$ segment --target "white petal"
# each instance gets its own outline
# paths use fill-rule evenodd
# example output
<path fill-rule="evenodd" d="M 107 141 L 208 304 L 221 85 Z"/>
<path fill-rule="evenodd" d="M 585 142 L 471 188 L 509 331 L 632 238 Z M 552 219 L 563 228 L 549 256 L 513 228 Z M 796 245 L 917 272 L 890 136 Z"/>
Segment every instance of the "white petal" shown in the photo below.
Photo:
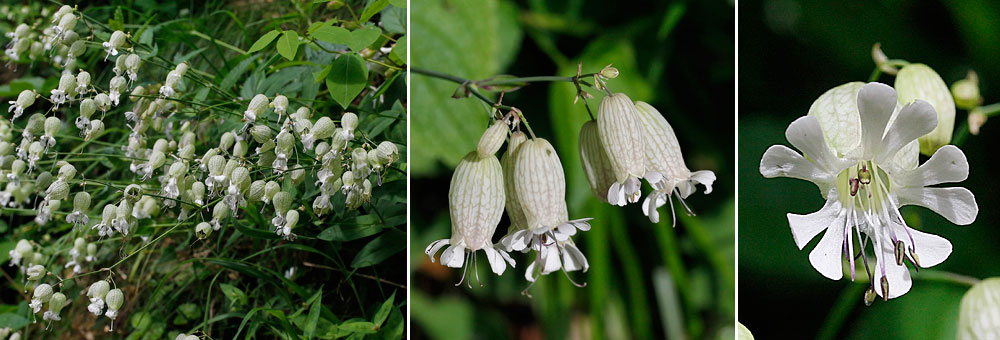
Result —
<path fill-rule="evenodd" d="M 824 138 L 822 130 L 816 117 L 808 116 L 798 118 L 787 127 L 785 134 L 788 141 L 797 149 L 812 160 L 820 168 L 828 172 L 834 172 L 841 161 L 835 157 Z"/>
<path fill-rule="evenodd" d="M 939 214 L 957 225 L 968 225 L 975 221 L 977 215 L 979 210 L 973 194 L 967 189 L 959 187 L 939 188 L 936 187 L 932 188 L 898 188 L 897 193 L 900 202 L 900 206 L 907 205 L 916 205 L 925 207 Z"/>
<path fill-rule="evenodd" d="M 555 271 L 559 270 L 561 268 L 561 264 L 559 250 L 555 245 L 551 246 L 544 247 L 541 253 L 541 259 L 543 267 L 542 271 L 542 275 L 546 275 Z"/>
<path fill-rule="evenodd" d="M 875 155 L 877 160 L 887 161 L 893 158 L 898 151 L 908 144 L 929 133 L 937 126 L 937 116 L 932 106 L 928 103 L 922 100 L 917 100 L 903 107 L 900 112 L 886 132 L 877 155 Z"/>
<path fill-rule="evenodd" d="M 842 253 L 844 240 L 844 225 L 841 221 L 846 213 L 842 212 L 838 216 L 836 221 L 828 227 L 823 237 L 814 249 L 810 252 L 809 259 L 814 268 L 826 277 L 837 281 L 843 277 Z"/>
<path fill-rule="evenodd" d="M 946 260 L 951 253 L 953 248 L 952 244 L 946 239 L 937 235 L 926 233 L 910 228 L 908 236 L 901 225 L 896 224 L 894 225 L 896 236 L 906 244 L 910 246 L 910 236 L 912 236 L 920 266 L 926 268 L 934 266 Z"/>
<path fill-rule="evenodd" d="M 954 183 L 963 181 L 968 178 L 969 166 L 966 157 L 962 151 L 957 147 L 953 145 L 947 145 L 940 148 L 925 162 L 916 169 L 909 171 L 900 172 L 894 179 L 899 185 L 906 187 L 920 187 L 934 185 L 944 183 Z"/>
<path fill-rule="evenodd" d="M 812 162 L 798 154 L 790 148 L 780 145 L 773 145 L 763 155 L 760 166 L 760 171 L 763 176 L 768 178 L 781 177 L 785 177 L 796 178 L 810 181 L 817 184 L 823 190 L 833 184 L 836 178 L 835 174 L 825 171 Z"/>
<path fill-rule="evenodd" d="M 500 256 L 499 252 L 491 246 L 484 246 L 483 249 L 487 256 L 487 258 L 493 272 L 498 275 L 502 275 L 506 268 L 506 264 L 504 263 L 504 259 Z"/>
<path fill-rule="evenodd" d="M 840 155 L 845 154 L 857 147 L 860 141 L 860 120 L 857 104 L 857 93 L 866 84 L 862 82 L 851 82 L 833 88 L 825 92 L 813 102 L 807 115 L 817 117 L 824 132 L 824 135 L 833 151 Z"/>
<path fill-rule="evenodd" d="M 645 216 L 649 218 L 651 223 L 659 223 L 659 218 L 656 201 L 661 197 L 654 191 L 648 195 L 642 204 L 642 210 Z"/>
<path fill-rule="evenodd" d="M 845 216 L 841 214 L 843 206 L 835 196 L 833 199 L 827 200 L 825 204 L 820 210 L 810 214 L 804 215 L 793 214 L 789 213 L 787 216 L 794 241 L 800 250 L 804 248 L 807 244 L 821 232 L 836 223 L 843 224 Z"/>
<path fill-rule="evenodd" d="M 881 145 L 881 141 L 887 124 L 892 115 L 897 103 L 897 96 L 895 90 L 890 86 L 880 83 L 872 83 L 865 85 L 858 93 L 858 107 L 861 119 L 862 137 L 862 146 L 864 149 L 864 158 L 871 158 L 875 151 L 875 148 Z"/>
<path fill-rule="evenodd" d="M 574 271 L 581 270 L 585 273 L 589 268 L 589 264 L 583 253 L 572 243 L 567 243 L 563 250 L 563 269 L 566 271 Z"/>
<path fill-rule="evenodd" d="M 581 218 L 583 219 L 578 219 L 569 221 L 568 224 L 569 223 L 581 231 L 589 231 L 591 228 L 589 221 L 593 220 L 593 218 Z"/>
<path fill-rule="evenodd" d="M 465 261 L 465 247 L 461 245 L 450 245 L 442 254 L 440 260 L 443 265 L 453 268 L 461 268 Z"/>
<path fill-rule="evenodd" d="M 716 179 L 716 175 L 712 171 L 708 170 L 701 170 L 693 172 L 689 181 L 704 185 L 705 187 L 704 194 L 710 194 L 712 191 L 712 185 Z M 694 187 L 692 182 L 692 187 Z"/>
<path fill-rule="evenodd" d="M 531 262 L 526 269 L 525 274 L 525 279 L 530 282 L 535 282 L 536 278 L 536 272 L 535 268 L 537 263 L 537 260 L 532 260 Z"/>
<path fill-rule="evenodd" d="M 618 206 L 624 206 L 626 202 L 624 190 L 623 186 L 619 182 L 614 182 L 609 189 L 607 199 L 610 204 Z"/>

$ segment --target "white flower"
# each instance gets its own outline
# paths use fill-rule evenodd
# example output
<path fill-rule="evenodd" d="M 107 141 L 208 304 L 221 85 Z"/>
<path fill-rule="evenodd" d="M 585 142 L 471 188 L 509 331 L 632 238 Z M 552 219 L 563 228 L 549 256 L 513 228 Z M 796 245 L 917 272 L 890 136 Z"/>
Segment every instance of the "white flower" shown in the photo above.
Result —
<path fill-rule="evenodd" d="M 615 182 L 611 184 L 607 196 L 607 201 L 611 204 L 621 206 L 637 202 L 641 194 L 641 184 L 639 179 L 645 177 L 646 169 L 644 157 L 645 153 L 644 131 L 634 104 L 629 97 L 622 93 L 618 93 L 604 97 L 601 102 L 596 120 L 601 143 L 607 155 L 615 176 Z"/>
<path fill-rule="evenodd" d="M 911 287 L 910 275 L 904 264 L 906 260 L 919 267 L 930 267 L 942 262 L 951 254 L 952 246 L 946 239 L 910 228 L 900 214 L 898 208 L 905 205 L 919 205 L 936 212 L 955 224 L 964 225 L 972 223 L 979 211 L 971 191 L 959 187 L 927 187 L 932 185 L 964 181 L 968 174 L 968 164 L 964 155 L 956 146 L 944 146 L 920 167 L 909 167 L 910 160 L 898 158 L 919 138 L 935 129 L 937 117 L 932 105 L 919 100 L 903 107 L 893 116 L 897 106 L 895 90 L 883 84 L 871 83 L 857 91 L 857 110 L 861 118 L 855 121 L 841 99 L 838 107 L 826 111 L 836 112 L 832 117 L 817 114 L 828 121 L 839 122 L 831 131 L 835 143 L 828 143 L 819 118 L 813 115 L 800 118 L 789 125 L 785 135 L 790 143 L 806 155 L 801 155 L 788 147 L 777 145 L 768 148 L 761 161 L 760 172 L 766 177 L 787 177 L 803 179 L 816 183 L 827 202 L 819 211 L 807 215 L 787 214 L 795 244 L 801 249 L 822 231 L 827 231 L 810 256 L 810 263 L 824 276 L 836 280 L 843 277 L 842 258 L 847 257 L 854 280 L 855 236 L 863 247 L 861 232 L 872 242 L 877 264 L 870 269 L 864 249 L 859 250 L 870 279 L 870 289 L 887 300 L 905 294 Z M 831 144 L 841 147 L 855 145 L 850 151 L 843 153 L 831 148 Z M 855 122 L 860 125 L 860 134 L 852 134 Z M 830 102 L 830 98 L 821 97 L 816 103 Z M 915 159 L 917 154 L 908 152 Z"/>
<path fill-rule="evenodd" d="M 643 201 L 643 212 L 654 224 L 659 221 L 657 209 L 667 202 L 671 202 L 671 212 L 674 213 L 672 199 L 674 192 L 685 208 L 687 207 L 683 200 L 696 191 L 696 184 L 702 184 L 705 188 L 705 194 L 712 193 L 712 183 L 717 179 L 713 171 L 705 170 L 692 172 L 685 164 L 677 138 L 672 128 L 666 120 L 657 110 L 647 103 L 639 101 L 635 103 L 638 115 L 645 129 L 645 157 L 647 170 L 646 179 L 655 190 Z"/>

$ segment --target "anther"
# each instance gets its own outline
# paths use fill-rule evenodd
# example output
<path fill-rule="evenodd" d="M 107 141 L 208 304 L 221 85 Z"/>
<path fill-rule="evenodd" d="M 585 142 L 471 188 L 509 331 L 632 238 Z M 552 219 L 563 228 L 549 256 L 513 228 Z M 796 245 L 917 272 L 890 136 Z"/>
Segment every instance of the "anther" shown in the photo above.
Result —
<path fill-rule="evenodd" d="M 871 306 L 877 296 L 875 291 L 873 287 L 869 286 L 866 290 L 865 294 L 864 295 L 863 300 L 866 306 Z"/>
<path fill-rule="evenodd" d="M 888 301 L 889 289 L 889 283 L 886 277 L 884 275 L 881 279 L 882 295 L 883 301 Z"/>
<path fill-rule="evenodd" d="M 903 262 L 905 258 L 905 246 L 902 240 L 897 240 L 894 248 L 895 257 L 897 265 L 903 265 Z"/>
<path fill-rule="evenodd" d="M 863 184 L 869 184 L 871 181 L 871 174 L 868 170 L 866 164 L 862 164 L 861 169 L 858 170 L 858 177 L 862 185 Z"/>
<path fill-rule="evenodd" d="M 914 264 L 916 269 L 919 270 L 920 264 L 919 259 L 916 253 L 915 252 L 914 248 L 911 247 L 909 250 L 909 254 Z"/>
<path fill-rule="evenodd" d="M 850 178 L 849 180 L 850 190 L 851 196 L 856 196 L 859 189 L 859 180 L 856 178 Z"/>

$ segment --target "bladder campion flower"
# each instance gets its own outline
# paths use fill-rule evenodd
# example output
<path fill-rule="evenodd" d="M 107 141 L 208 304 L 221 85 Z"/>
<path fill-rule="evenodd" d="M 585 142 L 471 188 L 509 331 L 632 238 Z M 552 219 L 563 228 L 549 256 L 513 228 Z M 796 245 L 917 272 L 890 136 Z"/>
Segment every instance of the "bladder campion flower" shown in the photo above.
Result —
<path fill-rule="evenodd" d="M 829 145 L 819 119 L 811 115 L 797 119 L 786 129 L 786 137 L 802 154 L 782 145 L 771 146 L 761 159 L 760 172 L 766 177 L 787 177 L 807 180 L 817 184 L 827 203 L 818 211 L 809 215 L 787 214 L 795 244 L 801 249 L 821 232 L 827 231 L 809 257 L 811 264 L 824 276 L 836 280 L 843 277 L 842 258 L 849 260 L 852 280 L 855 276 L 855 236 L 863 247 L 862 233 L 872 241 L 876 262 L 873 268 L 869 266 L 867 254 L 863 248 L 859 251 L 870 280 L 869 294 L 874 293 L 886 300 L 905 294 L 911 288 L 911 280 L 905 262 L 920 267 L 930 267 L 942 262 L 951 254 L 952 245 L 945 238 L 918 231 L 907 225 L 898 209 L 905 205 L 918 205 L 932 210 L 958 225 L 971 224 L 975 219 L 979 209 L 969 189 L 958 187 L 928 187 L 933 185 L 963 181 L 968 175 L 968 163 L 963 153 L 955 146 L 943 146 L 919 167 L 908 167 L 909 161 L 896 158 L 904 148 L 936 128 L 937 117 L 932 106 L 926 102 L 918 100 L 899 109 L 896 117 L 897 100 L 895 91 L 889 86 L 878 83 L 869 83 L 856 92 L 857 111 L 840 108 L 826 111 L 839 112 L 830 121 L 841 122 L 837 129 L 850 130 L 855 121 L 850 116 L 859 114 L 860 134 L 857 141 L 846 140 L 841 136 L 853 136 L 848 130 L 837 134 L 838 145 L 857 145 L 850 151 L 842 155 Z"/>

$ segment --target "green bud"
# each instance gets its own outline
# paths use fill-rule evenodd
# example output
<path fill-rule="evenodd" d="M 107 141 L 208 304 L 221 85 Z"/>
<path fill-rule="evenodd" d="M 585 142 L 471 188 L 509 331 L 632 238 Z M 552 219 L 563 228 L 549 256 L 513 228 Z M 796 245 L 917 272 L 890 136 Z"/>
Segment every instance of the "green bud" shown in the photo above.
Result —
<path fill-rule="evenodd" d="M 293 229 L 297 223 L 299 219 L 299 214 L 297 210 L 288 210 L 285 217 L 285 226 L 290 229 Z"/>
<path fill-rule="evenodd" d="M 291 194 L 284 191 L 282 191 L 275 194 L 272 199 L 272 202 L 276 212 L 283 214 L 289 210 L 293 199 Z"/>
<path fill-rule="evenodd" d="M 242 158 L 247 154 L 249 147 L 249 146 L 246 140 L 241 140 L 237 142 L 236 142 L 234 146 L 233 147 L 233 153 L 232 151 L 233 156 L 238 158 Z"/>
<path fill-rule="evenodd" d="M 919 99 L 926 101 L 932 105 L 937 113 L 937 127 L 930 133 L 919 138 L 920 152 L 927 156 L 931 155 L 939 148 L 950 143 L 954 127 L 955 113 L 955 103 L 947 86 L 943 80 L 933 69 L 923 64 L 909 64 L 901 69 L 897 74 L 894 86 L 898 95 L 898 101 L 905 105 Z"/>
<path fill-rule="evenodd" d="M 51 297 L 52 297 L 54 292 L 50 284 L 42 283 L 35 287 L 33 294 L 33 298 L 39 300 L 44 303 L 49 302 Z"/>
<path fill-rule="evenodd" d="M 503 121 L 497 120 L 484 132 L 479 141 L 477 147 L 477 153 L 482 157 L 493 155 L 498 151 L 503 144 L 507 136 L 508 129 L 506 125 Z"/>
<path fill-rule="evenodd" d="M 250 134 L 255 141 L 259 143 L 264 143 L 272 139 L 272 131 L 268 126 L 264 125 L 254 125 L 250 130 Z"/>
<path fill-rule="evenodd" d="M 219 155 L 215 155 L 209 160 L 208 165 L 209 173 L 214 176 L 223 175 L 224 169 L 226 162 L 225 157 Z"/>
<path fill-rule="evenodd" d="M 88 289 L 87 296 L 91 298 L 105 299 L 106 295 L 109 293 L 110 287 L 109 282 L 102 280 L 92 283 Z"/>
<path fill-rule="evenodd" d="M 54 178 L 51 173 L 46 171 L 38 174 L 36 178 L 36 184 L 38 188 L 43 188 L 43 187 L 47 188 L 54 182 Z"/>
<path fill-rule="evenodd" d="M 1000 278 L 987 278 L 974 285 L 963 297 L 960 304 L 956 340 L 996 339 L 1000 334 L 1000 318 L 996 317 L 1000 314 Z"/>
<path fill-rule="evenodd" d="M 252 202 L 259 202 L 264 197 L 266 182 L 262 180 L 256 180 L 250 184 L 248 196 L 248 200 Z"/>
<path fill-rule="evenodd" d="M 120 309 L 123 304 L 124 300 L 124 294 L 120 289 L 116 288 L 111 290 L 106 294 L 105 298 L 105 302 L 109 310 L 116 311 Z"/>
<path fill-rule="evenodd" d="M 212 214 L 214 220 L 220 221 L 224 219 L 229 216 L 230 210 L 228 206 L 220 201 L 220 202 L 214 205 L 213 212 L 213 216 Z"/>
<path fill-rule="evenodd" d="M 241 192 L 246 192 L 250 185 L 249 169 L 241 166 L 234 169 L 230 176 L 232 182 L 239 188 Z"/>
<path fill-rule="evenodd" d="M 74 200 L 73 211 L 82 211 L 86 212 L 90 207 L 91 201 L 91 197 L 89 193 L 83 192 L 79 192 L 74 196 Z"/>
<path fill-rule="evenodd" d="M 280 191 L 280 184 L 274 181 L 268 181 L 265 185 L 263 198 L 267 199 L 268 201 L 272 200 L 275 195 Z"/>
<path fill-rule="evenodd" d="M 235 141 L 235 137 L 233 133 L 231 132 L 225 132 L 221 137 L 220 139 L 219 150 L 227 150 L 231 148 Z"/>
<path fill-rule="evenodd" d="M 65 307 L 67 300 L 66 296 L 60 292 L 55 292 L 51 297 L 49 301 L 49 310 L 53 313 L 57 314 Z"/>
<path fill-rule="evenodd" d="M 90 98 L 85 98 L 87 99 L 82 100 L 80 104 L 80 116 L 81 116 L 89 120 L 92 115 L 96 110 L 97 106 L 94 100 Z"/>
<path fill-rule="evenodd" d="M 342 127 L 348 130 L 352 131 L 356 129 L 358 125 L 358 118 L 356 114 L 349 112 L 345 112 L 341 119 L 341 123 Z"/>
<path fill-rule="evenodd" d="M 74 41 L 71 45 L 68 53 L 74 56 L 79 56 L 83 55 L 86 51 L 86 42 L 83 40 L 76 40 L 78 41 Z"/>

